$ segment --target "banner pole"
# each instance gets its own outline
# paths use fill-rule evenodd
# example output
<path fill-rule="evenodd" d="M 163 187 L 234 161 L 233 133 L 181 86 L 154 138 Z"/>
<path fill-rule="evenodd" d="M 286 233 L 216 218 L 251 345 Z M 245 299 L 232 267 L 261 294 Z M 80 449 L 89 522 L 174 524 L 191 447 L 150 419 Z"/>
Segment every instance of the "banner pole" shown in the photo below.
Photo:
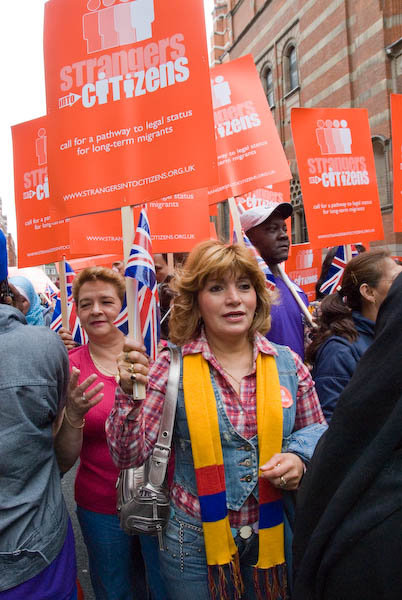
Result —
<path fill-rule="evenodd" d="M 173 275 L 174 271 L 174 254 L 172 253 L 168 253 L 167 257 L 168 259 L 167 263 L 168 265 L 168 275 Z"/>
<path fill-rule="evenodd" d="M 141 343 L 143 343 L 139 322 L 138 305 L 138 293 L 137 282 L 131 279 L 126 277 L 126 296 L 128 320 L 128 324 L 129 336 Z M 121 207 L 122 230 L 124 255 L 125 265 L 129 258 L 132 244 L 134 239 L 134 221 L 133 208 L 130 206 Z M 133 396 L 137 399 L 144 399 L 146 394 L 144 385 L 136 382 L 133 389 Z"/>
<path fill-rule="evenodd" d="M 346 246 L 345 244 L 345 262 L 348 263 L 352 258 L 352 253 L 351 244 L 347 244 Z"/>
<path fill-rule="evenodd" d="M 65 256 L 59 263 L 59 272 L 60 294 L 61 311 L 62 319 L 62 324 L 63 328 L 69 329 L 68 308 L 67 294 L 66 273 Z"/>
<path fill-rule="evenodd" d="M 281 266 L 282 265 L 278 265 L 279 272 L 281 277 L 296 301 L 303 313 L 310 325 L 314 326 L 313 318 L 308 309 L 302 300 L 292 284 L 289 278 Z"/>
<path fill-rule="evenodd" d="M 238 209 L 235 201 L 234 197 L 228 198 L 229 207 L 233 223 L 234 233 L 235 231 L 237 242 L 238 244 L 245 245 L 243 240 L 242 229 L 240 221 Z"/>

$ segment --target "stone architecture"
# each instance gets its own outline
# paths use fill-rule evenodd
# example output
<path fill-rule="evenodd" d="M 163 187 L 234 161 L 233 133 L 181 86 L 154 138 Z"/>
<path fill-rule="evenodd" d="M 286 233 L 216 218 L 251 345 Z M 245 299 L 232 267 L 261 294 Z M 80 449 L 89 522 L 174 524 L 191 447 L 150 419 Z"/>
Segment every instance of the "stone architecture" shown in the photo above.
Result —
<path fill-rule="evenodd" d="M 392 159 L 389 93 L 402 93 L 402 0 L 215 0 L 211 63 L 217 64 L 249 53 L 253 56 L 293 174 L 291 185 L 292 201 L 295 207 L 294 242 L 304 241 L 306 233 L 300 188 L 290 125 L 290 111 L 292 107 L 363 107 L 368 108 L 385 234 L 385 242 L 394 254 L 402 256 L 402 233 L 393 233 L 392 196 Z"/>

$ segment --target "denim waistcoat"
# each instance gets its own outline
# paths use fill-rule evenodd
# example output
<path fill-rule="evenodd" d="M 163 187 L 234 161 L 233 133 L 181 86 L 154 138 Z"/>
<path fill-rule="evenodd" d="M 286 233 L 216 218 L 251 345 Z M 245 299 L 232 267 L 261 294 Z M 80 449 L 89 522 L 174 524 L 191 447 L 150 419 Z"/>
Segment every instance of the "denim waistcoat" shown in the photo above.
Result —
<path fill-rule="evenodd" d="M 232 510 L 238 511 L 252 493 L 258 502 L 258 444 L 257 435 L 250 439 L 241 436 L 233 427 L 226 413 L 215 379 L 211 372 L 211 380 L 217 404 L 218 417 L 225 472 L 227 507 Z M 317 441 L 326 429 L 325 425 L 315 424 L 293 432 L 296 412 L 296 397 L 298 386 L 298 380 L 295 363 L 288 348 L 271 343 L 279 354 L 275 357 L 281 388 L 287 388 L 286 405 L 283 409 L 283 431 L 282 452 L 295 452 L 306 464 L 311 459 Z M 175 464 L 175 482 L 192 494 L 197 496 L 197 490 L 190 438 L 185 409 L 182 372 L 183 366 L 181 370 L 174 434 Z"/>
<path fill-rule="evenodd" d="M 0 518 L 0 591 L 10 589 L 38 574 L 54 560 L 62 548 L 67 530 L 68 516 L 61 490 L 60 474 L 55 455 L 53 444 L 52 424 L 64 399 L 65 389 L 68 379 L 68 358 L 63 345 L 57 335 L 44 327 L 26 326 L 23 314 L 11 307 L 0 305 Z"/>

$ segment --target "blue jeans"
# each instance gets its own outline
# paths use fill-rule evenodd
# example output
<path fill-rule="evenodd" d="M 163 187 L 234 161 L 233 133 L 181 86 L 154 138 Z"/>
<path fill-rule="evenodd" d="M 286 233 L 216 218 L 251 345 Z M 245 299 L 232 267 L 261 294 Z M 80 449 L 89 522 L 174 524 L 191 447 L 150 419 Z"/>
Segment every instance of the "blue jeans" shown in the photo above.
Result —
<path fill-rule="evenodd" d="M 165 551 L 160 554 L 160 562 L 161 572 L 166 584 L 169 595 L 173 600 L 209 600 L 208 573 L 203 532 L 199 522 L 175 508 L 164 534 Z M 258 559 L 258 534 L 253 533 L 246 541 L 237 535 L 233 538 L 238 548 L 241 570 L 245 591 L 242 597 L 245 600 L 256 600 L 253 581 L 254 567 Z"/>
<path fill-rule="evenodd" d="M 152 600 L 166 600 L 168 597 L 159 573 L 158 552 L 157 540 L 151 537 L 141 541 L 141 548 L 137 536 L 128 536 L 120 527 L 119 518 L 115 515 L 108 515 L 92 512 L 77 506 L 77 514 L 88 553 L 91 581 L 97 600 L 147 600 L 148 594 L 145 579 L 145 569 L 142 561 L 141 550 L 144 558 Z"/>

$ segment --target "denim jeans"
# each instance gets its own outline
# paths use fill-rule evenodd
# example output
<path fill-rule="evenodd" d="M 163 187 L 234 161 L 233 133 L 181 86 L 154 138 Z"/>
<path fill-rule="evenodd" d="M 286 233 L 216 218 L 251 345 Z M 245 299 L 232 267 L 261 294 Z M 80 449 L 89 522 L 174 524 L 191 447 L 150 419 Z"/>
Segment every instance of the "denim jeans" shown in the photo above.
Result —
<path fill-rule="evenodd" d="M 165 552 L 160 553 L 160 560 L 161 572 L 166 584 L 169 595 L 173 600 L 209 600 L 208 573 L 205 550 L 203 531 L 198 521 L 175 508 L 164 535 Z M 245 600 L 256 600 L 253 581 L 254 567 L 258 559 L 258 534 L 253 533 L 248 539 L 244 540 L 233 530 L 235 542 L 238 548 L 241 570 L 245 591 L 242 597 Z"/>
<path fill-rule="evenodd" d="M 158 561 L 158 547 L 156 539 L 150 538 L 141 543 L 141 548 L 137 536 L 128 536 L 120 527 L 119 518 L 115 515 L 108 515 L 92 512 L 77 506 L 77 514 L 88 553 L 91 581 L 97 600 L 148 600 L 148 595 L 145 577 L 144 563 L 142 559 L 143 555 L 152 596 L 152 600 L 167 600 L 167 595 L 159 572 Z"/>

